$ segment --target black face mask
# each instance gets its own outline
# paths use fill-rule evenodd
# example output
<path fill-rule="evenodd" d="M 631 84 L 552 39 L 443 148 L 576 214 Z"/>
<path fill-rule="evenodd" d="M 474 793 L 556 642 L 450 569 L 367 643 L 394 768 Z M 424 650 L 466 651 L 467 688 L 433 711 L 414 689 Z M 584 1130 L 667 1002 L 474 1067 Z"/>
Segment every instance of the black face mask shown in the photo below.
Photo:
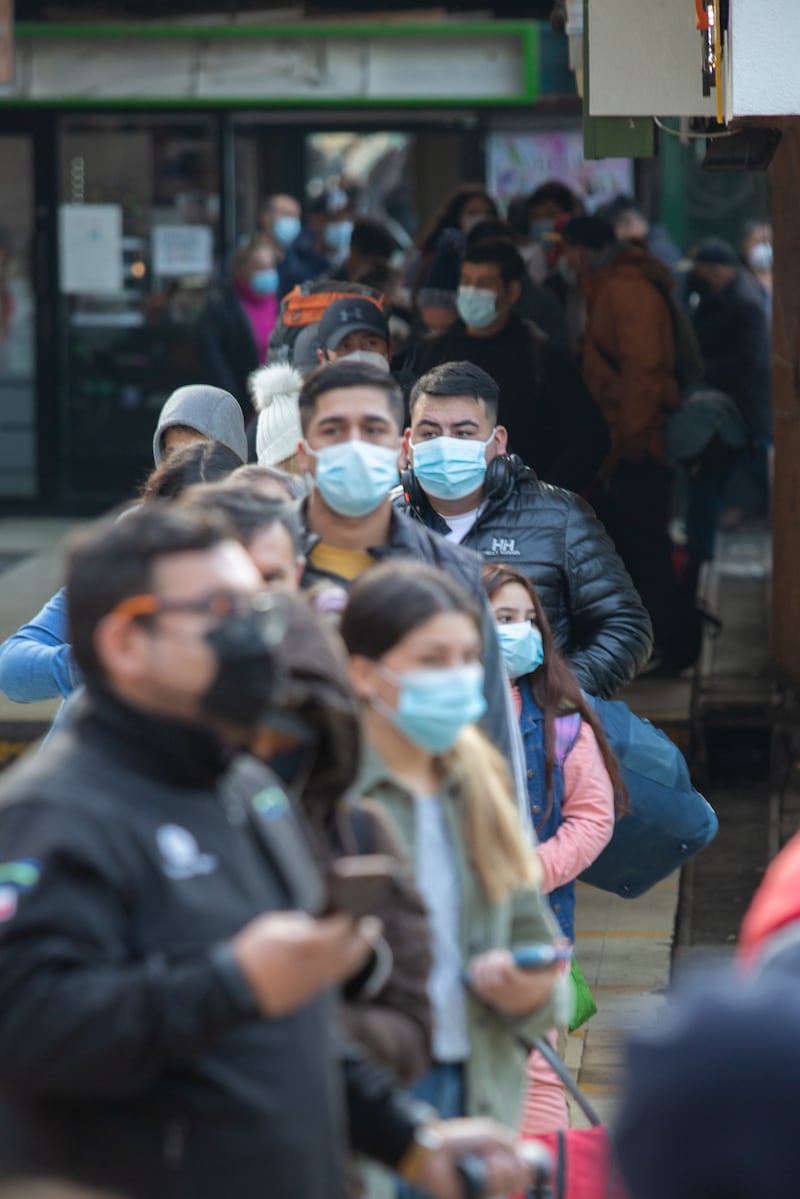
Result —
<path fill-rule="evenodd" d="M 208 715 L 247 729 L 261 722 L 277 701 L 281 682 L 275 651 L 285 635 L 286 615 L 271 596 L 270 606 L 260 610 L 230 616 L 206 636 L 217 658 L 217 670 L 211 684 L 200 700 L 201 707 Z"/>
<path fill-rule="evenodd" d="M 688 287 L 690 292 L 694 292 L 703 299 L 708 298 L 713 292 L 713 287 L 710 281 L 703 276 L 699 275 L 694 272 L 690 272 L 687 278 Z"/>

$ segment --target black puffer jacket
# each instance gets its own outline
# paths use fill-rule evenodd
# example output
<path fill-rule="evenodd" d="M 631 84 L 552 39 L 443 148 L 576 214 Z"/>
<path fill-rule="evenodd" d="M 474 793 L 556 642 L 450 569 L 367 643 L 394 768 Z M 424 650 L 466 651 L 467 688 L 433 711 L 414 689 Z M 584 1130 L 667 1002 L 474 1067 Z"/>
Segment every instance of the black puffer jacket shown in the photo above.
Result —
<path fill-rule="evenodd" d="M 514 456 L 493 461 L 487 474 L 486 506 L 461 544 L 481 554 L 486 563 L 506 563 L 524 572 L 535 584 L 552 627 L 556 645 L 569 660 L 583 689 L 607 699 L 630 681 L 652 653 L 652 632 L 649 617 L 609 537 L 587 504 L 571 492 L 541 482 Z M 405 493 L 397 497 L 398 506 L 439 533 L 447 533 L 448 525 L 434 510 L 409 470 L 403 474 Z"/>

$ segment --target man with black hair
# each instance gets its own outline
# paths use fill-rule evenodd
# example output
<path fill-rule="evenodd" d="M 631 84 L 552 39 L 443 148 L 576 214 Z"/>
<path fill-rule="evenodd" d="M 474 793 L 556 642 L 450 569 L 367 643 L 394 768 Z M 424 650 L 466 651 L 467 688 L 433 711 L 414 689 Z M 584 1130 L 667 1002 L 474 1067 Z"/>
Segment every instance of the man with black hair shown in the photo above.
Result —
<path fill-rule="evenodd" d="M 347 255 L 343 262 L 324 277 L 334 280 L 357 282 L 361 281 L 364 273 L 375 267 L 378 262 L 387 264 L 398 248 L 398 244 L 385 223 L 373 217 L 361 216 L 354 221 Z"/>
<path fill-rule="evenodd" d="M 524 262 L 515 247 L 507 241 L 483 241 L 467 248 L 461 268 L 457 305 L 461 320 L 440 336 L 420 346 L 416 365 L 420 375 L 445 362 L 470 361 L 489 374 L 500 387 L 499 418 L 508 431 L 510 449 L 543 480 L 574 491 L 581 491 L 592 481 L 608 449 L 608 434 L 602 417 L 575 365 L 531 322 L 525 321 L 514 313 L 526 276 Z"/>
<path fill-rule="evenodd" d="M 651 651 L 649 618 L 609 538 L 587 504 L 568 491 L 543 484 L 515 458 L 506 456 L 507 431 L 498 421 L 498 387 L 492 378 L 469 362 L 450 362 L 435 368 L 417 382 L 410 399 L 410 426 L 404 436 L 404 454 L 409 467 L 402 475 L 404 494 L 399 507 L 448 539 L 478 552 L 486 564 L 507 562 L 526 574 L 535 584 L 550 621 L 556 645 L 569 660 L 583 689 L 607 699 L 633 678 Z"/>
<path fill-rule="evenodd" d="M 481 559 L 471 551 L 452 544 L 396 510 L 389 496 L 398 483 L 405 408 L 402 391 L 394 379 L 371 365 L 345 359 L 320 368 L 306 379 L 298 400 L 304 438 L 298 449 L 299 466 L 313 480 L 310 495 L 298 508 L 305 532 L 303 549 L 307 562 L 301 585 L 307 588 L 318 582 L 328 582 L 344 588 L 377 562 L 396 558 L 418 560 L 440 567 L 459 581 L 481 608 L 487 713 L 482 722 L 485 732 L 513 764 L 516 742 L 507 681 L 500 655 L 492 616 L 481 583 Z"/>
<path fill-rule="evenodd" d="M 480 1121 L 430 1125 L 430 1116 L 333 1035 L 333 988 L 365 970 L 381 927 L 374 920 L 324 912 L 326 895 L 302 831 L 276 776 L 252 758 L 234 753 L 282 706 L 274 652 L 300 602 L 273 596 L 265 610 L 258 572 L 221 517 L 147 504 L 121 521 L 104 520 L 81 535 L 70 551 L 67 584 L 74 653 L 86 680 L 86 694 L 58 738 L 4 776 L 0 798 L 0 1181 L 54 1178 L 133 1199 L 261 1199 L 338 1199 L 345 1116 L 354 1145 L 442 1199 L 461 1195 L 455 1160 L 464 1152 L 482 1155 L 494 1193 L 522 1190 L 526 1180 L 510 1139 Z"/>

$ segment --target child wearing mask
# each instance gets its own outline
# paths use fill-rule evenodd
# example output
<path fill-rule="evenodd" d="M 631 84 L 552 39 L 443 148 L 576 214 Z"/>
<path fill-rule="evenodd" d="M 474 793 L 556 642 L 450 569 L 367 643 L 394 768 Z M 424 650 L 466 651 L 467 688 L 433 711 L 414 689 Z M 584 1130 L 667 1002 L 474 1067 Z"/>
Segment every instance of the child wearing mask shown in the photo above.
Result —
<path fill-rule="evenodd" d="M 625 791 L 615 758 L 598 719 L 564 659 L 555 650 L 548 622 L 532 583 L 523 573 L 505 565 L 485 566 L 482 580 L 496 619 L 499 645 L 508 672 L 525 751 L 530 813 L 539 843 L 536 850 L 543 873 L 543 886 L 565 938 L 574 943 L 575 878 L 596 859 L 612 837 L 617 804 L 624 805 Z M 530 1136 L 568 1126 L 568 1112 L 561 1082 L 535 1051 L 529 1060 L 529 1086 L 522 1123 L 523 1135 Z M 549 1039 L 556 1043 L 556 1030 L 550 1030 Z"/>
<path fill-rule="evenodd" d="M 363 705 L 364 728 L 370 751 L 357 791 L 380 803 L 395 822 L 414 867 L 416 882 L 427 908 L 433 939 L 433 967 L 428 985 L 433 1008 L 433 1067 L 415 1093 L 435 1106 L 442 1115 L 486 1114 L 512 1126 L 517 1123 L 524 1084 L 524 1060 L 515 1037 L 538 1035 L 553 1024 L 553 994 L 559 973 L 557 966 L 528 972 L 514 964 L 513 949 L 533 944 L 553 945 L 555 929 L 538 888 L 539 869 L 519 820 L 504 761 L 473 725 L 483 713 L 480 617 L 472 601 L 455 582 L 438 569 L 402 563 L 381 565 L 364 573 L 352 587 L 340 631 L 350 656 L 351 682 Z M 400 1189 L 404 1198 L 417 1192 Z"/>

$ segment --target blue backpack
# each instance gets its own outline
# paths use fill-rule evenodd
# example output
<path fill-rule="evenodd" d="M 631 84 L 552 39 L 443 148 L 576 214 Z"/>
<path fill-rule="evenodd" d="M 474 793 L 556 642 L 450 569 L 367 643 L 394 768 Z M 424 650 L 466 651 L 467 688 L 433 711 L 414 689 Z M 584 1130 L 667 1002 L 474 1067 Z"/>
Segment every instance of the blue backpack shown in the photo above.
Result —
<path fill-rule="evenodd" d="M 667 736 L 648 721 L 635 715 L 625 703 L 585 696 L 601 722 L 609 744 L 616 756 L 629 796 L 629 812 L 618 819 L 610 842 L 596 860 L 579 876 L 582 881 L 625 898 L 636 898 L 684 864 L 713 840 L 719 826 L 714 810 L 692 784 L 685 758 Z"/>

